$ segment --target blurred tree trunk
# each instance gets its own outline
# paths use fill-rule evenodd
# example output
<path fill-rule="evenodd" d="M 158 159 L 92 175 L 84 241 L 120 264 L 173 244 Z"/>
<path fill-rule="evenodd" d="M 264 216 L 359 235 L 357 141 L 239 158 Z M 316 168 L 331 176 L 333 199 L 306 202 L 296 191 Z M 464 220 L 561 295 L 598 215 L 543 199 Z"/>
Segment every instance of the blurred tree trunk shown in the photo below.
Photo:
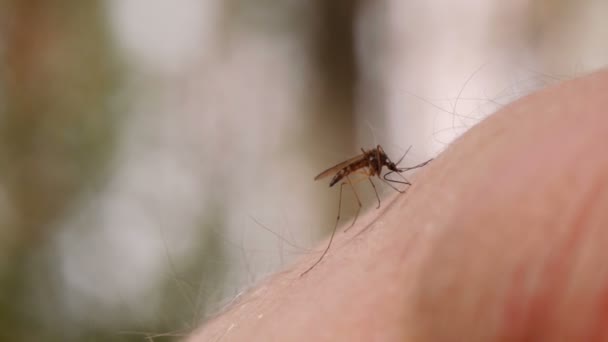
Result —
<path fill-rule="evenodd" d="M 337 148 L 341 154 L 349 155 L 355 147 L 355 98 L 358 75 L 355 47 L 355 26 L 359 5 L 359 1 L 347 0 L 325 1 L 319 0 L 316 3 L 319 19 L 311 23 L 314 32 L 313 41 L 313 61 L 318 67 L 320 86 L 318 108 L 313 115 L 313 125 L 322 125 L 323 127 L 315 127 L 314 131 L 323 133 L 317 136 L 324 145 L 319 147 Z"/>
<path fill-rule="evenodd" d="M 310 20 L 313 64 L 315 66 L 317 93 L 313 94 L 313 105 L 311 109 L 309 132 L 304 146 L 310 146 L 315 160 L 323 159 L 322 163 L 316 162 L 312 164 L 320 166 L 318 171 L 353 155 L 358 149 L 356 138 L 357 127 L 355 107 L 358 77 L 358 68 L 355 47 L 355 27 L 360 2 L 343 0 L 329 1 L 315 1 L 317 17 Z M 315 200 L 320 210 L 326 211 L 326 224 L 319 224 L 327 231 L 331 230 L 336 214 L 336 197 L 325 195 Z M 348 200 L 344 202 L 342 215 L 354 212 L 353 202 Z"/>
<path fill-rule="evenodd" d="M 27 307 L 27 280 L 34 269 L 44 269 L 44 253 L 39 249 L 58 223 L 87 187 L 94 187 L 101 179 L 111 151 L 115 117 L 111 111 L 110 97 L 115 90 L 117 70 L 115 59 L 108 55 L 108 41 L 104 27 L 102 3 L 97 1 L 64 1 L 59 3 L 39 0 L 4 0 L 0 12 L 0 108 L 0 196 L 6 201 L 2 204 L 11 213 L 0 218 L 0 339 L 8 341 L 35 339 L 37 329 L 35 319 L 36 308 Z M 47 275 L 58 270 L 45 270 Z M 35 274 L 43 279 L 45 274 Z"/>

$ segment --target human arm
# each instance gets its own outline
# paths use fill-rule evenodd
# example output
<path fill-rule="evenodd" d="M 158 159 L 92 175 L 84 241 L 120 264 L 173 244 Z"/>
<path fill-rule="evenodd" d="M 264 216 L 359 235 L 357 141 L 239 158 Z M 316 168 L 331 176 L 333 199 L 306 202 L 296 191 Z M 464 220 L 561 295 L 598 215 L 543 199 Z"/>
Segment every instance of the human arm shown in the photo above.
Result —
<path fill-rule="evenodd" d="M 413 185 L 406 194 L 397 196 L 378 211 L 370 211 L 347 233 L 338 233 L 332 248 L 321 263 L 303 277 L 298 276 L 319 256 L 313 253 L 286 270 L 271 277 L 246 294 L 231 308 L 206 323 L 190 337 L 189 341 L 506 341 L 604 340 L 608 337 L 608 238 L 608 72 L 603 71 L 544 90 L 508 106 L 473 128 L 412 179 Z"/>

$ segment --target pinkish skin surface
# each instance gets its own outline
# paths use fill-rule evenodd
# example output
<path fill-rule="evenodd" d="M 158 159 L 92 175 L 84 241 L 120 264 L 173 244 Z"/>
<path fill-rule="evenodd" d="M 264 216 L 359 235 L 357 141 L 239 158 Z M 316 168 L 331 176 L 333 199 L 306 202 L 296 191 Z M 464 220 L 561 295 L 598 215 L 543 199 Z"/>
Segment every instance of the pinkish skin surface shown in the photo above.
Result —
<path fill-rule="evenodd" d="M 384 200 L 381 209 L 368 211 L 348 233 L 339 233 L 329 253 L 317 267 L 303 277 L 298 275 L 319 257 L 314 252 L 290 268 L 271 277 L 243 296 L 241 300 L 194 332 L 187 340 L 193 341 L 608 341 L 608 72 L 602 71 L 546 89 L 510 105 L 473 128 L 412 179 L 414 184 L 406 194 Z"/>

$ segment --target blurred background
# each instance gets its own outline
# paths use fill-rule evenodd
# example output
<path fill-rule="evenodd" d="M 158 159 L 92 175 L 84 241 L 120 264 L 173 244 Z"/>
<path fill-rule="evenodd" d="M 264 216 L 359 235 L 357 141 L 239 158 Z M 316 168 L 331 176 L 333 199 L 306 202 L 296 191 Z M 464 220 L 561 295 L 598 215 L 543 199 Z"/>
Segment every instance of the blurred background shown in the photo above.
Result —
<path fill-rule="evenodd" d="M 1 0 L 0 9 L 0 341 L 129 341 L 178 339 L 266 275 L 285 266 L 302 254 L 315 252 L 315 242 L 331 231 L 337 209 L 338 191 L 312 179 L 320 171 L 379 143 L 395 161 L 412 145 L 402 165 L 412 165 L 433 156 L 486 115 L 534 90 L 605 66 L 608 61 L 608 1 L 596 0 L 570 1 L 529 0 L 347 1 L 131 0 L 81 1 Z M 361 183 L 364 206 L 376 206 L 372 191 Z M 344 204 L 354 202 L 351 192 L 345 191 Z M 353 205 L 344 207 L 345 220 L 353 213 Z"/>

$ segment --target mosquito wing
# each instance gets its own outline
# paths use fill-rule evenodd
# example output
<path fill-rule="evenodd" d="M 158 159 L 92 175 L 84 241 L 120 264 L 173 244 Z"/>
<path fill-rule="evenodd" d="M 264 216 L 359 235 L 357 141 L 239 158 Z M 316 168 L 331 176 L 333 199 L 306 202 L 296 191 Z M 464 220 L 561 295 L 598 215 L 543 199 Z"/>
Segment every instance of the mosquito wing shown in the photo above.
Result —
<path fill-rule="evenodd" d="M 365 158 L 365 154 L 361 154 L 359 155 L 351 158 L 347 160 L 337 164 L 329 168 L 317 175 L 314 179 L 315 180 L 323 179 L 324 178 L 328 176 L 336 174 L 339 171 L 345 167 L 351 164 L 358 162 L 364 158 Z"/>

